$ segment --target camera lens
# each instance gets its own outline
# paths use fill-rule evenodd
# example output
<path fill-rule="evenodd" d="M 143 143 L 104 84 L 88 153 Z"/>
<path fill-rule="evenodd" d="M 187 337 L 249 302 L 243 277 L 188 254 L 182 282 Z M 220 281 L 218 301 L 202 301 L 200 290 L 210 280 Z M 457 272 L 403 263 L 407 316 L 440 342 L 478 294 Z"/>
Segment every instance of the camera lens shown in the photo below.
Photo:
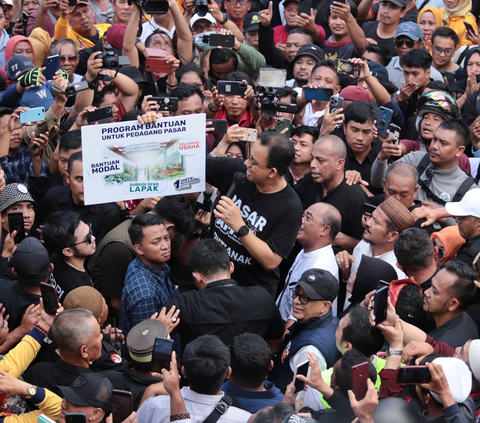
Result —
<path fill-rule="evenodd" d="M 206 0 L 196 0 L 195 3 L 195 13 L 202 17 L 206 15 L 208 12 L 208 1 Z"/>

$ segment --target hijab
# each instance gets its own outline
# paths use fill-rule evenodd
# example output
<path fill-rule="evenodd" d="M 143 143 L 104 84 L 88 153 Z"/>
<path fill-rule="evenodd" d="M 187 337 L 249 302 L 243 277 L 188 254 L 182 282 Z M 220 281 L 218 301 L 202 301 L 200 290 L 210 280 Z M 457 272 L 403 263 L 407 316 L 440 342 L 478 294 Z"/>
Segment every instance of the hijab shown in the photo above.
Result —
<path fill-rule="evenodd" d="M 454 17 L 465 17 L 471 13 L 472 5 L 472 0 L 460 0 L 458 5 L 452 9 L 448 9 L 446 6 L 443 8 L 443 12 L 442 16 L 443 26 L 448 26 L 450 19 Z"/>
<path fill-rule="evenodd" d="M 417 23 L 418 25 L 421 19 L 421 18 L 425 12 L 429 11 L 433 13 L 437 27 L 437 28 L 442 26 L 442 13 L 439 9 L 432 6 L 427 6 L 419 11 L 417 19 Z"/>

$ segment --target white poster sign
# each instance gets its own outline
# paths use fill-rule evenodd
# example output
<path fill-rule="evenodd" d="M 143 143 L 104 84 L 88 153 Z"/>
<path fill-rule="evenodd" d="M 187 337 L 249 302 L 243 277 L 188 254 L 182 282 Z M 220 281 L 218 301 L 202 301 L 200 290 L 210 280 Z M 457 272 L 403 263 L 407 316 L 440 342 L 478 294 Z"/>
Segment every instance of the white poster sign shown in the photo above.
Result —
<path fill-rule="evenodd" d="M 205 114 L 160 118 L 155 123 L 142 125 L 135 121 L 86 126 L 82 126 L 82 140 L 85 204 L 90 205 L 111 202 L 205 191 L 205 157 L 206 153 Z"/>

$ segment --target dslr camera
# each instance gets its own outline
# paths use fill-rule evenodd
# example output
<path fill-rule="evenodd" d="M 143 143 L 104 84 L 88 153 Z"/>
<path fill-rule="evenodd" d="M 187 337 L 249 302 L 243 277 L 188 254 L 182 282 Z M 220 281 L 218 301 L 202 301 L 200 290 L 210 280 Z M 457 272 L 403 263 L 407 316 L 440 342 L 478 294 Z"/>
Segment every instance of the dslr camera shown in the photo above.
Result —
<path fill-rule="evenodd" d="M 96 57 L 96 59 L 102 59 L 103 61 L 102 68 L 117 71 L 120 67 L 119 59 L 117 54 L 110 45 L 108 45 L 103 48 L 106 50 Z"/>
<path fill-rule="evenodd" d="M 140 0 L 128 0 L 128 4 L 130 7 L 133 3 L 140 9 L 144 10 L 146 14 L 155 15 L 160 15 L 168 13 L 169 7 L 168 0 L 144 0 L 143 2 Z"/>
<path fill-rule="evenodd" d="M 296 113 L 298 107 L 293 103 L 285 103 L 279 102 L 279 95 L 277 91 L 280 88 L 284 88 L 286 80 L 286 70 L 265 68 L 260 68 L 260 73 L 258 85 L 258 93 L 256 96 L 260 104 L 261 117 L 276 117 L 278 112 L 292 113 Z"/>
<path fill-rule="evenodd" d="M 208 0 L 195 0 L 195 9 L 194 13 L 197 13 L 199 16 L 204 17 L 208 12 L 208 4 L 209 4 Z"/>

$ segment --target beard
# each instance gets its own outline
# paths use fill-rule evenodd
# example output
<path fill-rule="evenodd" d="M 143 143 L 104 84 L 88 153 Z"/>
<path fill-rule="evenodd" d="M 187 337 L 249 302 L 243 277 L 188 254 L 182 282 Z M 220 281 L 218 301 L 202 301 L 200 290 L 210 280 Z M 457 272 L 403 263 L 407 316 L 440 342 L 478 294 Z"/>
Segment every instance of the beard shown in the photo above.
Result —
<path fill-rule="evenodd" d="M 302 80 L 295 78 L 295 80 L 297 87 L 302 87 L 306 85 L 307 85 L 308 81 L 309 80 Z"/>

